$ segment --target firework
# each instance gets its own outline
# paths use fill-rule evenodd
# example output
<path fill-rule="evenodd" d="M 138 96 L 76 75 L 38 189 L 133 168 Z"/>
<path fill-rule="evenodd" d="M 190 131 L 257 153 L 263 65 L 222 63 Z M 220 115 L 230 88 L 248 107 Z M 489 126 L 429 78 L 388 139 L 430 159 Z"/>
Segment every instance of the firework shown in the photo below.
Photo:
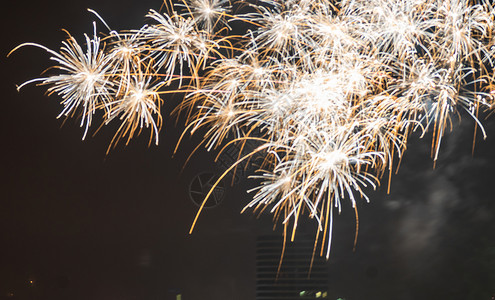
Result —
<path fill-rule="evenodd" d="M 59 54 L 41 45 L 33 43 L 26 43 L 19 46 L 12 51 L 25 46 L 33 46 L 42 48 L 52 55 L 51 59 L 58 63 L 56 67 L 61 73 L 50 77 L 33 79 L 24 83 L 17 88 L 20 89 L 24 86 L 33 82 L 41 82 L 42 85 L 49 85 L 48 94 L 57 93 L 62 99 L 61 103 L 64 107 L 59 116 L 72 116 L 82 107 L 81 127 L 85 127 L 83 138 L 84 139 L 92 122 L 92 117 L 97 108 L 101 108 L 104 104 L 108 102 L 113 89 L 113 85 L 109 78 L 108 74 L 110 70 L 109 57 L 100 49 L 101 43 L 95 32 L 93 39 L 91 39 L 85 34 L 86 46 L 86 53 L 83 49 L 68 32 L 68 39 L 64 41 Z"/>
<path fill-rule="evenodd" d="M 215 185 L 242 162 L 260 165 L 259 171 L 251 176 L 261 183 L 251 190 L 253 198 L 242 211 L 272 212 L 275 222 L 283 223 L 285 233 L 293 239 L 299 222 L 304 215 L 316 221 L 317 237 L 322 235 L 321 254 L 329 258 L 334 213 L 341 211 L 343 199 L 348 199 L 354 208 L 358 206 L 357 196 L 368 199 L 364 192 L 365 187 L 376 188 L 385 174 L 392 175 L 395 158 L 401 158 L 406 148 L 408 138 L 414 130 L 422 137 L 432 131 L 432 158 L 437 161 L 443 136 L 452 128 L 452 118 L 468 114 L 487 136 L 477 114 L 493 107 L 494 10 L 489 1 L 450 0 L 381 0 L 309 1 L 305 0 L 248 2 L 240 1 L 232 4 L 225 0 L 186 0 L 169 6 L 166 13 L 150 10 L 147 16 L 151 23 L 138 30 L 120 33 L 110 30 L 104 38 L 86 36 L 86 53 L 71 35 L 58 53 L 36 44 L 50 53 L 60 74 L 29 81 L 49 85 L 48 92 L 60 95 L 64 108 L 61 115 L 72 116 L 80 107 L 85 136 L 96 109 L 104 109 L 104 124 L 114 120 L 123 121 L 112 143 L 126 137 L 126 143 L 144 128 L 149 128 L 156 143 L 161 123 L 161 93 L 185 93 L 184 101 L 176 109 L 187 114 L 187 127 L 182 136 L 206 128 L 202 143 L 207 149 L 220 151 L 232 143 L 243 144 L 252 139 L 260 146 L 247 154 L 240 150 L 239 159 L 220 178 Z M 244 33 L 230 35 L 231 30 Z M 255 159 L 262 152 L 262 159 Z"/>

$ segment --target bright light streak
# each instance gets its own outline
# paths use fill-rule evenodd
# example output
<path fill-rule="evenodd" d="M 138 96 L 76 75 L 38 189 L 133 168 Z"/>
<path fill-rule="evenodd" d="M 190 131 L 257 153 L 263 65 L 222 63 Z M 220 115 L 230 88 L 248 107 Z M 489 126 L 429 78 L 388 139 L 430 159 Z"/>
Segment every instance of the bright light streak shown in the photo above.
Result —
<path fill-rule="evenodd" d="M 298 223 L 304 215 L 316 221 L 318 231 L 322 231 L 321 254 L 330 252 L 334 208 L 340 213 L 343 199 L 348 199 L 355 208 L 358 204 L 357 195 L 367 200 L 365 187 L 376 188 L 384 174 L 392 174 L 395 159 L 403 156 L 411 131 L 433 132 L 432 157 L 437 160 L 443 136 L 453 127 L 451 119 L 467 113 L 486 136 L 478 116 L 479 112 L 494 107 L 494 10 L 489 1 L 442 0 L 318 0 L 260 1 L 255 4 L 241 1 L 232 6 L 227 0 L 185 0 L 164 14 L 151 10 L 147 16 L 152 22 L 138 30 L 125 33 L 110 32 L 104 39 L 109 47 L 103 48 L 100 37 L 86 38 L 86 53 L 70 35 L 58 53 L 37 44 L 23 44 L 38 46 L 49 52 L 56 63 L 54 75 L 26 82 L 40 82 L 62 98 L 62 115 L 71 116 L 81 107 L 81 126 L 85 126 L 84 137 L 92 123 L 92 117 L 99 108 L 104 110 L 104 124 L 117 119 L 123 122 L 112 144 L 125 137 L 127 141 L 147 127 L 157 143 L 161 121 L 159 94 L 185 93 L 184 101 L 176 108 L 187 115 L 187 133 L 196 133 L 202 126 L 207 128 L 203 143 L 208 150 L 221 149 L 228 143 L 244 143 L 250 138 L 262 145 L 251 153 L 239 153 L 239 160 L 262 165 L 253 177 L 262 183 L 252 190 L 254 199 L 243 210 L 269 211 L 286 227 L 293 226 L 289 237 L 294 238 Z M 245 22 L 243 35 L 228 35 L 232 21 Z M 244 5 L 253 9 L 248 13 L 235 15 L 232 11 Z M 265 155 L 261 161 L 254 159 L 259 152 Z"/>

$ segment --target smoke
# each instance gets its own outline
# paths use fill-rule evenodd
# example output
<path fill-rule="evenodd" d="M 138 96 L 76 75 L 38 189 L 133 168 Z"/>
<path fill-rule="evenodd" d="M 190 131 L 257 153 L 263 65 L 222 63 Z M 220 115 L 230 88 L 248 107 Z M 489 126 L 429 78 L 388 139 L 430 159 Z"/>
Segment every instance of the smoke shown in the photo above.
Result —
<path fill-rule="evenodd" d="M 493 212 L 494 206 L 489 188 L 493 170 L 493 159 L 488 151 L 484 151 L 492 141 L 478 143 L 479 150 L 475 155 L 471 155 L 471 143 L 473 135 L 473 126 L 466 122 L 456 125 L 455 131 L 446 138 L 440 157 L 434 169 L 432 160 L 426 157 L 431 153 L 427 143 L 413 142 L 402 163 L 401 169 L 392 184 L 392 192 L 381 201 L 376 199 L 384 209 L 384 222 L 378 226 L 388 226 L 390 235 L 385 237 L 386 243 L 379 248 L 389 257 L 381 268 L 394 275 L 384 280 L 388 284 L 395 282 L 398 287 L 393 299 L 408 299 L 444 297 L 448 294 L 449 299 L 475 299 L 481 295 L 486 297 L 495 290 L 495 286 L 490 281 L 480 284 L 483 274 L 493 272 L 488 265 L 481 263 L 477 269 L 472 267 L 477 255 L 494 246 L 493 224 L 495 220 Z M 483 260 L 494 258 L 491 252 Z M 476 278 L 470 281 L 465 278 Z"/>

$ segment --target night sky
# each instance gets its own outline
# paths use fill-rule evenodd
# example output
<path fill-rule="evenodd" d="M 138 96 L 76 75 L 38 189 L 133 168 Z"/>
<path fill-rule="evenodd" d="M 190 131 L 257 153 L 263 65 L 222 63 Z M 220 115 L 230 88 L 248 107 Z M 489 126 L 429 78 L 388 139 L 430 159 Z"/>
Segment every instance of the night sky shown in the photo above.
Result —
<path fill-rule="evenodd" d="M 61 108 L 58 97 L 45 95 L 45 88 L 29 85 L 18 93 L 15 85 L 36 77 L 50 65 L 49 55 L 38 48 L 24 48 L 6 58 L 11 49 L 23 42 L 36 42 L 57 50 L 65 36 L 61 29 L 66 29 L 80 41 L 84 32 L 92 33 L 93 16 L 85 10 L 93 8 L 116 30 L 139 28 L 145 23 L 144 15 L 151 8 L 159 10 L 161 1 L 88 0 L 78 1 L 47 0 L 43 1 L 11 1 L 0 19 L 2 31 L 1 53 L 2 87 L 1 131 L 0 244 L 0 299 L 62 299 L 81 300 L 174 299 L 179 292 L 184 300 L 255 299 L 255 239 L 258 234 L 272 231 L 268 216 L 257 220 L 248 213 L 240 215 L 240 209 L 250 200 L 245 191 L 252 183 L 244 181 L 228 189 L 225 200 L 217 207 L 204 212 L 193 235 L 187 234 L 198 207 L 186 196 L 189 183 L 195 174 L 216 169 L 212 154 L 200 151 L 182 172 L 183 164 L 199 139 L 186 139 L 178 154 L 171 156 L 183 127 L 168 115 L 181 97 L 164 98 L 164 125 L 160 134 L 160 146 L 149 146 L 146 134 L 134 140 L 126 147 L 121 145 L 105 156 L 108 145 L 117 127 L 105 126 L 95 135 L 81 141 L 83 131 L 75 119 L 55 119 Z M 495 163 L 495 116 L 484 120 L 489 139 L 483 141 L 478 134 L 474 157 L 471 153 L 474 125 L 464 114 L 463 122 L 455 124 L 455 130 L 445 138 L 435 170 L 429 154 L 431 136 L 411 138 L 398 175 L 392 178 L 391 194 L 386 194 L 386 182 L 377 192 L 369 191 L 371 202 L 360 201 L 360 230 L 356 251 L 352 252 L 354 235 L 354 217 L 352 208 L 347 203 L 341 216 L 336 217 L 332 254 L 329 263 L 329 299 L 366 300 L 465 299 L 490 300 L 495 293 L 495 199 L 493 195 Z"/>

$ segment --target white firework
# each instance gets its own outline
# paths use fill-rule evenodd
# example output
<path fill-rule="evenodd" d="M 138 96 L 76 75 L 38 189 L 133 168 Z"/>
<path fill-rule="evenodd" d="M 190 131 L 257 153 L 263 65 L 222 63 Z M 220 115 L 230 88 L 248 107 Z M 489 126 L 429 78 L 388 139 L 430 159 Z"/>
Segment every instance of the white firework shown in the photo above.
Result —
<path fill-rule="evenodd" d="M 365 188 L 375 188 L 385 174 L 392 176 L 395 158 L 402 158 L 409 137 L 414 130 L 422 137 L 432 131 L 432 159 L 438 160 L 443 136 L 453 128 L 453 118 L 467 114 L 487 136 L 478 115 L 494 106 L 494 87 L 493 58 L 495 54 L 494 22 L 495 10 L 489 0 L 342 0 L 243 1 L 232 3 L 226 0 L 184 0 L 166 14 L 151 10 L 147 16 L 154 22 L 135 31 L 111 32 L 104 40 L 110 45 L 104 50 L 99 37 L 86 38 L 86 53 L 71 36 L 58 53 L 37 44 L 22 44 L 41 47 L 50 53 L 61 74 L 29 81 L 49 85 L 48 92 L 60 94 L 64 108 L 61 115 L 69 116 L 82 109 L 81 126 L 86 126 L 84 137 L 98 108 L 105 109 L 104 124 L 117 119 L 123 122 L 111 144 L 124 137 L 127 142 L 147 127 L 157 143 L 161 122 L 161 93 L 184 93 L 184 100 L 176 109 L 187 113 L 187 127 L 181 138 L 188 132 L 195 133 L 204 127 L 203 145 L 209 150 L 222 149 L 231 144 L 255 140 L 261 145 L 247 154 L 240 150 L 239 159 L 227 171 L 234 170 L 242 162 L 254 163 L 256 154 L 263 153 L 259 172 L 252 176 L 262 183 L 252 190 L 254 199 L 244 208 L 273 213 L 275 222 L 281 222 L 286 230 L 292 223 L 292 239 L 303 215 L 316 220 L 318 237 L 322 231 L 321 253 L 330 254 L 334 210 L 340 213 L 343 199 L 348 199 L 356 209 L 359 196 L 366 199 Z M 234 28 L 234 21 L 246 23 L 241 28 Z M 243 14 L 232 13 L 239 8 L 245 9 Z M 244 29 L 242 34 L 229 34 Z"/>

